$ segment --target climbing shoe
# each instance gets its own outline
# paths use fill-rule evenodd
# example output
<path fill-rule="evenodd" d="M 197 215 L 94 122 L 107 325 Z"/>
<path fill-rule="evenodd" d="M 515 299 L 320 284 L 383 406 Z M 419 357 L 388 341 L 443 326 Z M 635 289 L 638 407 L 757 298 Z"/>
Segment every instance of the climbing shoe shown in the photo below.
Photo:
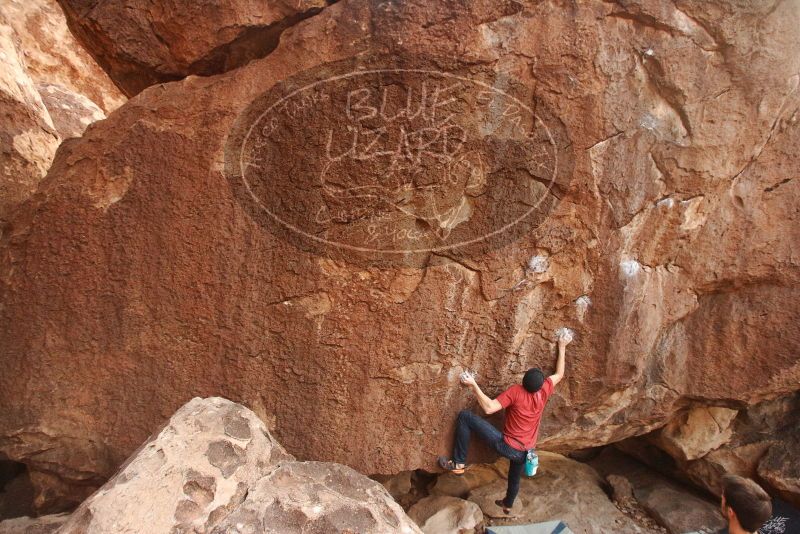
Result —
<path fill-rule="evenodd" d="M 463 467 L 458 467 L 452 460 L 447 458 L 443 456 L 438 456 L 438 465 L 443 469 L 447 471 L 451 472 L 456 475 L 462 475 L 466 469 Z"/>

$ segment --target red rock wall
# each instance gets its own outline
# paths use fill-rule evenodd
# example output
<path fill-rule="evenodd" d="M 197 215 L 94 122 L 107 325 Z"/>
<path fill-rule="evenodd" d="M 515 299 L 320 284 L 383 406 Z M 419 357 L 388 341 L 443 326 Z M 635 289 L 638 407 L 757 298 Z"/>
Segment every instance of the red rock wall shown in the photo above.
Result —
<path fill-rule="evenodd" d="M 474 402 L 457 384 L 458 372 L 470 367 L 491 396 L 518 380 L 530 365 L 554 369 L 554 329 L 569 325 L 579 336 L 569 348 L 567 376 L 549 404 L 540 446 L 563 450 L 607 443 L 651 431 L 691 403 L 742 406 L 795 391 L 799 380 L 797 209 L 798 12 L 792 2 L 740 6 L 681 1 L 561 4 L 557 2 L 377 3 L 344 0 L 286 31 L 274 52 L 235 71 L 150 87 L 77 140 L 64 143 L 34 200 L 16 215 L 2 241 L 0 354 L 7 370 L 0 379 L 0 451 L 67 485 L 86 484 L 109 474 L 152 430 L 192 396 L 221 395 L 276 418 L 274 434 L 297 457 L 342 462 L 368 474 L 431 466 L 433 457 L 448 450 L 455 413 Z M 477 245 L 398 255 L 350 250 L 339 245 L 369 238 L 356 196 L 329 204 L 346 210 L 340 220 L 313 220 L 322 194 L 306 179 L 319 176 L 327 132 L 348 126 L 343 108 L 325 104 L 282 110 L 279 132 L 255 145 L 267 166 L 252 194 L 306 232 L 285 231 L 243 196 L 243 172 L 231 171 L 231 148 L 247 147 L 246 125 L 291 91 L 345 68 L 437 71 L 467 80 L 449 105 L 471 151 L 453 167 L 469 207 L 429 214 L 431 195 L 391 197 L 402 214 L 390 221 L 409 244 L 418 228 L 430 241 L 480 233 L 533 201 L 508 185 L 526 175 L 543 200 L 518 232 Z M 356 158 L 324 180 L 336 190 L 371 184 L 383 176 L 400 177 L 419 189 L 453 160 L 431 158 L 426 164 L 399 149 L 403 165 L 376 169 Z M 417 78 L 396 73 L 384 79 L 394 87 L 422 87 Z M 533 129 L 540 119 L 554 139 L 515 133 L 514 125 Z M 518 100 L 529 114 L 510 112 L 498 90 Z M 334 235 L 336 246 L 318 246 L 319 235 Z M 337 104 L 348 94 L 346 84 L 332 93 Z M 394 213 L 371 196 L 364 204 Z"/>

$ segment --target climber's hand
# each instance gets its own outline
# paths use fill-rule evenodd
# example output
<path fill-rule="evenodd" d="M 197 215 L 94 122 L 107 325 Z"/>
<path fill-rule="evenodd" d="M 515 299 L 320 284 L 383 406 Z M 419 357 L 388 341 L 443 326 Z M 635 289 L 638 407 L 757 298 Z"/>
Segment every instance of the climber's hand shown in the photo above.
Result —
<path fill-rule="evenodd" d="M 562 348 L 566 347 L 572 340 L 572 336 L 562 334 L 558 339 L 558 345 L 561 349 Z"/>
<path fill-rule="evenodd" d="M 467 374 L 463 374 L 465 375 L 462 375 L 460 380 L 462 385 L 471 386 L 476 384 L 474 376 Z"/>

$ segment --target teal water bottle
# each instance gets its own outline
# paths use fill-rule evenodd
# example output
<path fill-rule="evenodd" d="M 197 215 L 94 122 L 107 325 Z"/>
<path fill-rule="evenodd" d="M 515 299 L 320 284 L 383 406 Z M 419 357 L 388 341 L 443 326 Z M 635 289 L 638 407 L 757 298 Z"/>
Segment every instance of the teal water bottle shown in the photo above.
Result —
<path fill-rule="evenodd" d="M 526 475 L 530 477 L 535 475 L 538 469 L 539 460 L 536 454 L 533 449 L 532 449 L 527 452 L 526 458 L 525 469 Z"/>

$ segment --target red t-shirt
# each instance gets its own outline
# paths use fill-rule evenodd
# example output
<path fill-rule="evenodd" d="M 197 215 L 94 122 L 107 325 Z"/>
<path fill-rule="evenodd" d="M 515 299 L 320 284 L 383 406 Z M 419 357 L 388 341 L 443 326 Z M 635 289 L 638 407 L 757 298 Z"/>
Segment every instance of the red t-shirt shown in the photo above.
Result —
<path fill-rule="evenodd" d="M 554 389 L 553 381 L 548 376 L 540 390 L 534 393 L 529 393 L 523 386 L 518 384 L 511 387 L 499 395 L 497 399 L 505 410 L 504 441 L 510 446 L 518 450 L 525 450 L 535 447 L 537 441 L 539 426 L 544 408 Z"/>

